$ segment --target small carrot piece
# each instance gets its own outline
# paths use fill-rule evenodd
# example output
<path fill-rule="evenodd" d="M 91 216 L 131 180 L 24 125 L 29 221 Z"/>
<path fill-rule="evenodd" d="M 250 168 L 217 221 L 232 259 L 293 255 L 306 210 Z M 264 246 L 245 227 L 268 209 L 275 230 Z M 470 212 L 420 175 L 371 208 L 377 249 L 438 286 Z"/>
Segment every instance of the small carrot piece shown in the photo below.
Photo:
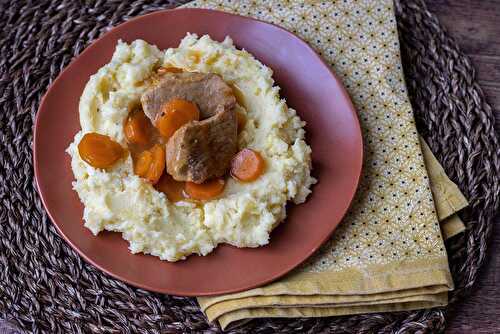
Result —
<path fill-rule="evenodd" d="M 124 133 L 126 138 L 129 143 L 141 144 L 144 145 L 148 143 L 149 139 L 148 131 L 148 127 L 149 121 L 143 111 L 133 111 L 127 118 L 124 125 Z"/>
<path fill-rule="evenodd" d="M 96 133 L 86 133 L 78 144 L 78 150 L 81 158 L 90 165 L 96 168 L 106 169 L 115 164 L 118 160 L 124 156 L 125 151 L 120 144 L 114 141 L 108 136 Z"/>
<path fill-rule="evenodd" d="M 155 187 L 159 191 L 163 192 L 167 196 L 168 200 L 172 202 L 176 202 L 181 201 L 185 199 L 184 190 L 185 182 L 176 181 L 170 174 L 164 173 Z"/>
<path fill-rule="evenodd" d="M 240 181 L 247 182 L 256 180 L 264 171 L 265 167 L 265 162 L 261 155 L 257 152 L 247 148 L 245 148 L 236 154 L 236 156 L 232 159 L 231 164 L 231 168 L 230 172 L 233 177 Z"/>
<path fill-rule="evenodd" d="M 168 139 L 181 127 L 185 124 L 190 122 L 199 120 L 200 114 L 198 107 L 193 103 L 189 101 L 175 98 L 170 100 L 162 106 L 162 114 L 156 122 L 156 126 L 162 136 Z"/>
<path fill-rule="evenodd" d="M 155 184 L 158 182 L 165 168 L 165 151 L 163 147 L 157 144 L 156 144 L 149 150 L 143 151 L 139 156 L 135 164 L 134 170 L 135 174 L 148 180 L 150 183 Z"/>
<path fill-rule="evenodd" d="M 153 155 L 151 151 L 147 150 L 142 152 L 141 153 L 135 163 L 134 170 L 135 174 L 142 177 L 146 177 L 146 176 L 151 165 L 153 161 Z"/>
<path fill-rule="evenodd" d="M 205 182 L 201 184 L 199 184 L 192 182 L 186 182 L 184 190 L 185 192 L 190 198 L 198 200 L 209 200 L 215 198 L 223 192 L 225 185 L 225 181 L 221 178 L 217 178 Z"/>

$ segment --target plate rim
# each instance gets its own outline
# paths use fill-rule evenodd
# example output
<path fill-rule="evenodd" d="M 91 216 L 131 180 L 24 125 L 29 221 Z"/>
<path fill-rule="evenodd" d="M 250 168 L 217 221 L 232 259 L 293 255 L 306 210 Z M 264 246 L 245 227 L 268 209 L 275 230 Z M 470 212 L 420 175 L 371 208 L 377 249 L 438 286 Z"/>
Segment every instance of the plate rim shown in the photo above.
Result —
<path fill-rule="evenodd" d="M 40 101 L 33 126 L 33 154 L 32 158 L 36 187 L 44 208 L 54 226 L 60 235 L 86 262 L 108 275 L 123 282 L 139 288 L 154 292 L 168 294 L 187 296 L 209 296 L 240 292 L 262 286 L 280 278 L 299 266 L 318 250 L 331 236 L 341 223 L 352 204 L 354 197 L 358 191 L 361 175 L 363 170 L 364 146 L 360 122 L 354 105 L 342 82 L 335 73 L 330 65 L 301 37 L 276 24 L 251 17 L 240 15 L 219 10 L 198 8 L 175 8 L 159 10 L 135 17 L 111 28 L 99 37 L 86 46 L 84 50 L 71 60 L 49 85 Z M 47 190 L 40 186 L 40 167 L 38 161 L 37 142 L 39 135 L 39 119 L 45 107 L 47 97 L 57 83 L 71 67 L 75 66 L 77 60 L 96 44 L 104 39 L 116 29 L 140 20 L 144 20 L 150 17 L 172 12 L 198 12 L 210 14 L 215 13 L 223 16 L 236 17 L 241 20 L 255 21 L 265 25 L 271 26 L 292 38 L 297 40 L 306 47 L 310 54 L 318 60 L 326 71 L 334 78 L 354 120 L 357 138 L 359 150 L 355 157 L 357 170 L 356 177 L 353 181 L 354 189 L 348 201 L 349 203 L 343 211 L 338 223 L 326 234 L 318 245 L 312 248 L 310 252 L 304 254 L 301 260 L 270 276 L 265 280 L 238 288 L 221 289 L 212 292 L 202 291 L 182 291 L 166 288 L 155 288 L 143 283 L 123 277 L 104 267 L 94 261 L 67 236 L 54 218 L 53 213 L 46 204 L 47 197 Z"/>

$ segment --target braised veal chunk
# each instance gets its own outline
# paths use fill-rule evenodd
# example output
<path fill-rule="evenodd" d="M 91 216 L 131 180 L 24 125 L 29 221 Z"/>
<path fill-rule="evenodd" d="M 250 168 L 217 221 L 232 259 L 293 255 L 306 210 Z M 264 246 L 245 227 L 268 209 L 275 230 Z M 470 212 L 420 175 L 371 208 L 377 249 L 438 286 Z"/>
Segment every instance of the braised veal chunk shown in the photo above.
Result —
<path fill-rule="evenodd" d="M 191 122 L 182 127 L 168 140 L 166 149 L 167 155 L 167 170 L 176 180 L 193 182 L 200 184 L 213 178 L 224 176 L 227 172 L 229 168 L 230 162 L 237 149 L 237 135 L 236 116 L 234 112 L 230 112 L 222 111 L 222 112 L 208 119 L 197 122 Z"/>
<path fill-rule="evenodd" d="M 220 106 L 224 109 L 232 109 L 236 102 L 232 88 L 224 82 L 221 77 L 215 74 L 209 74 L 193 72 L 187 72 L 175 73 L 167 72 L 157 78 L 157 83 L 154 84 L 143 93 L 141 100 L 144 112 L 149 119 L 154 123 L 161 114 L 163 105 L 171 100 L 176 98 L 190 101 L 196 104 L 200 111 L 202 120 L 218 114 Z"/>

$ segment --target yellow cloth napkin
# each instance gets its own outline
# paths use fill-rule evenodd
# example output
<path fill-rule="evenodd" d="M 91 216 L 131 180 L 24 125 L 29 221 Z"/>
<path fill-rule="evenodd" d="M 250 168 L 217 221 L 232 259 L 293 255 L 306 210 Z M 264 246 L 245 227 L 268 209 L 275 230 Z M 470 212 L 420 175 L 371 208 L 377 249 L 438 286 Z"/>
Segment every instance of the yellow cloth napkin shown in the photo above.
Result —
<path fill-rule="evenodd" d="M 451 181 L 423 138 L 420 137 L 420 141 L 426 169 L 428 173 L 437 215 L 440 222 L 442 234 L 445 240 L 465 231 L 465 226 L 456 213 L 468 205 L 468 201 L 461 192 L 456 184 Z"/>
<path fill-rule="evenodd" d="M 357 110 L 363 131 L 365 155 L 363 174 L 357 194 L 350 210 L 329 241 L 303 265 L 279 280 L 263 287 L 229 295 L 197 298 L 201 307 L 211 321 L 217 319 L 223 328 L 237 320 L 259 317 L 297 317 L 326 316 L 416 309 L 447 305 L 447 293 L 453 286 L 438 218 L 446 216 L 453 221 L 443 224 L 443 233 L 453 234 L 463 230 L 463 225 L 453 213 L 466 204 L 458 189 L 446 176 L 428 148 L 420 144 L 402 73 L 393 3 L 389 0 L 298 1 L 198 0 L 185 6 L 216 9 L 253 17 L 280 25 L 303 38 L 331 65 L 346 87 Z M 428 175 L 432 176 L 435 204 Z"/>

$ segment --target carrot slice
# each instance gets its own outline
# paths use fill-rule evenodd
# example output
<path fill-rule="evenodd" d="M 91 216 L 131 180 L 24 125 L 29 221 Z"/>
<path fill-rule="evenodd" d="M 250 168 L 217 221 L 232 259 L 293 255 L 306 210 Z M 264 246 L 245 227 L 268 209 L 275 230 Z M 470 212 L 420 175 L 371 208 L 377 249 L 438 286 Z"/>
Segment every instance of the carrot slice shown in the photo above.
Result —
<path fill-rule="evenodd" d="M 232 176 L 238 180 L 246 182 L 253 181 L 257 179 L 264 171 L 265 166 L 265 162 L 261 155 L 257 152 L 247 148 L 245 148 L 236 154 L 236 156 L 232 159 L 231 164 L 231 168 L 230 172 Z"/>
<path fill-rule="evenodd" d="M 185 187 L 185 191 L 188 196 L 193 199 L 200 200 L 209 200 L 215 198 L 223 192 L 225 186 L 225 182 L 222 178 L 217 178 L 205 182 L 201 184 L 193 183 L 195 182 L 186 182 Z"/>
<path fill-rule="evenodd" d="M 148 127 L 149 121 L 143 111 L 133 111 L 127 118 L 124 125 L 124 131 L 126 139 L 129 143 L 133 143 L 145 145 L 149 142 Z"/>
<path fill-rule="evenodd" d="M 162 67 L 158 68 L 157 73 L 161 75 L 167 73 L 180 73 L 184 71 L 182 69 L 171 66 L 165 66 L 167 67 Z"/>
<path fill-rule="evenodd" d="M 135 174 L 146 179 L 152 184 L 156 184 L 162 175 L 165 168 L 165 152 L 163 147 L 157 144 L 156 144 L 149 150 L 143 151 L 139 156 L 135 164 L 134 170 Z"/>
<path fill-rule="evenodd" d="M 135 163 L 134 170 L 135 174 L 142 177 L 146 177 L 146 176 L 151 165 L 153 161 L 153 155 L 151 151 L 147 150 L 141 153 Z"/>
<path fill-rule="evenodd" d="M 162 116 L 157 120 L 156 125 L 161 135 L 168 139 L 183 125 L 192 121 L 199 120 L 200 114 L 198 107 L 193 103 L 186 100 L 174 98 L 165 103 L 162 108 Z"/>
<path fill-rule="evenodd" d="M 86 133 L 79 143 L 78 146 L 80 157 L 90 165 L 97 168 L 107 169 L 116 163 L 119 159 L 123 157 L 125 152 L 121 145 L 113 140 L 108 136 L 96 133 Z"/>
<path fill-rule="evenodd" d="M 184 189 L 185 183 L 174 180 L 170 174 L 164 173 L 155 187 L 159 191 L 163 192 L 167 197 L 169 201 L 173 202 L 177 202 L 185 199 L 184 193 Z"/>

